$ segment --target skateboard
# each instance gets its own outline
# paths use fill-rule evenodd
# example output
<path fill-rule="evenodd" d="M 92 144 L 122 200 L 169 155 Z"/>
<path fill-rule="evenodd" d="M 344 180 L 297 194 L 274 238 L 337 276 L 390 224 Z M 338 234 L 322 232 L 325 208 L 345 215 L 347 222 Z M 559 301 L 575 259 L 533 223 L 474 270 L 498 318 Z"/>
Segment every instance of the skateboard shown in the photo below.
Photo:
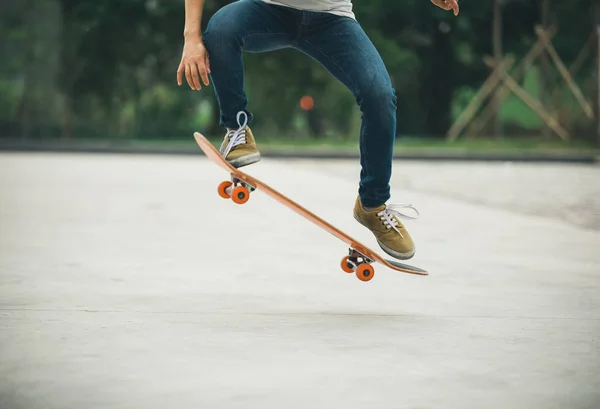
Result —
<path fill-rule="evenodd" d="M 261 191 L 317 225 L 349 245 L 348 255 L 341 260 L 341 269 L 345 272 L 350 274 L 354 273 L 358 279 L 365 282 L 371 280 L 374 276 L 375 271 L 372 263 L 377 262 L 395 271 L 411 274 L 425 276 L 430 275 L 427 271 L 420 268 L 408 265 L 384 258 L 377 253 L 331 224 L 263 182 L 239 170 L 226 161 L 221 154 L 206 137 L 195 131 L 194 136 L 197 143 L 208 158 L 229 173 L 231 177 L 231 181 L 225 181 L 218 185 L 218 194 L 225 199 L 230 199 L 237 204 L 244 204 L 249 200 L 250 194 L 256 190 Z"/>

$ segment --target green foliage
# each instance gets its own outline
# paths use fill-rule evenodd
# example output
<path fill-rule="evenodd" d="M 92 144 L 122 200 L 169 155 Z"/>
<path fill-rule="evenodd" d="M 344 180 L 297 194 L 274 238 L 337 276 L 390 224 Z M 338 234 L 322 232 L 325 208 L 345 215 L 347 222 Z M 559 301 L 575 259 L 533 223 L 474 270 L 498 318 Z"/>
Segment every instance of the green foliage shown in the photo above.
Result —
<path fill-rule="evenodd" d="M 184 14 L 184 0 L 2 0 L 0 7 L 0 136 L 28 136 L 61 135 L 66 138 L 105 135 L 150 139 L 188 138 L 195 129 L 219 135 L 218 110 L 212 86 L 197 92 L 176 85 L 175 72 L 181 55 Z M 384 60 L 398 95 L 398 134 L 442 136 L 489 74 L 489 70 L 482 62 L 482 56 L 492 54 L 491 28 L 492 10 L 490 1 L 461 3 L 461 14 L 457 17 L 433 6 L 429 0 L 406 0 L 402 1 L 354 1 L 354 12 Z M 246 86 L 257 127 L 276 138 L 357 140 L 360 114 L 351 93 L 317 63 L 294 49 L 261 54 L 245 54 Z M 568 65 L 573 62 L 591 31 L 592 0 L 552 1 L 551 23 L 557 24 L 559 32 L 553 43 Z M 533 26 L 540 21 L 540 5 L 538 0 L 505 0 L 503 51 L 523 56 L 535 40 Z M 501 109 L 501 118 L 509 125 L 526 129 L 538 129 L 542 122 L 519 100 L 512 95 Z M 585 117 L 578 115 L 576 102 L 563 86 L 560 95 L 562 112 L 572 114 L 573 121 L 586 121 Z M 582 67 L 576 79 L 583 89 L 591 90 L 594 65 L 590 58 Z M 214 13 L 230 0 L 206 0 L 203 28 Z M 535 95 L 539 86 L 538 72 L 531 68 L 523 86 Z M 300 110 L 299 101 L 303 95 L 312 95 L 316 107 L 308 113 Z M 551 81 L 564 85 L 555 71 Z"/>
<path fill-rule="evenodd" d="M 7 121 L 16 116 L 18 112 L 18 102 L 23 93 L 23 82 L 16 80 L 9 81 L 5 80 L 0 81 L 0 120 Z"/>
<path fill-rule="evenodd" d="M 529 130 L 536 129 L 543 125 L 543 121 L 520 99 L 514 95 L 510 95 L 501 109 L 500 114 L 501 118 L 505 124 L 516 126 Z M 531 69 L 526 75 L 522 85 L 529 94 L 535 98 L 539 98 L 540 94 L 539 88 L 540 80 L 540 75 L 538 69 Z"/>

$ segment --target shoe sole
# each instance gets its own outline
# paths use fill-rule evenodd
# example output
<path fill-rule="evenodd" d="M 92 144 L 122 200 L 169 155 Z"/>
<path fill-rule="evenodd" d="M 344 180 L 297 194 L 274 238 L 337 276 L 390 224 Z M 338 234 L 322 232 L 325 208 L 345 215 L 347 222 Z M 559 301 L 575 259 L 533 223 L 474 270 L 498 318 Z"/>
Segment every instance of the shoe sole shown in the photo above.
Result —
<path fill-rule="evenodd" d="M 400 260 L 408 260 L 414 256 L 416 249 L 416 245 L 413 250 L 407 253 L 401 253 L 393 250 L 387 247 L 386 245 L 379 241 L 374 233 L 372 233 L 376 239 L 377 243 L 384 252 L 393 257 Z M 370 231 L 370 230 L 354 213 L 354 219 Z"/>
<path fill-rule="evenodd" d="M 257 153 L 250 154 L 233 160 L 229 162 L 233 167 L 238 168 L 250 165 L 257 162 L 261 160 L 261 156 L 259 152 L 255 152 Z"/>
<path fill-rule="evenodd" d="M 414 247 L 412 251 L 407 253 L 400 253 L 390 249 L 378 240 L 377 241 L 379 245 L 386 253 L 395 258 L 402 260 L 407 260 L 413 257 L 415 253 L 416 249 L 416 247 Z"/>

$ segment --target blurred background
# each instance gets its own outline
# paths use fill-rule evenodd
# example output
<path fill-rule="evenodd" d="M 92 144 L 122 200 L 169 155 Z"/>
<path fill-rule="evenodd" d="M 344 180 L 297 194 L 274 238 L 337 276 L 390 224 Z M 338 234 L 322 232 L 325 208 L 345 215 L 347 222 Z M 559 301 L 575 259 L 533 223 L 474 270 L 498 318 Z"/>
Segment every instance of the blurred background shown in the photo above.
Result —
<path fill-rule="evenodd" d="M 462 0 L 458 18 L 425 0 L 354 0 L 354 12 L 385 61 L 398 97 L 398 131 L 390 203 L 411 203 L 421 215 L 418 221 L 405 221 L 418 250 L 408 264 L 429 270 L 429 277 L 394 273 L 377 263 L 374 279 L 366 284 L 339 269 L 348 246 L 258 190 L 243 207 L 219 198 L 216 187 L 229 176 L 203 156 L 192 135 L 199 130 L 218 144 L 223 136 L 212 85 L 196 92 L 175 80 L 183 46 L 184 0 L 0 0 L 0 409 L 307 408 L 600 409 L 600 182 L 599 60 L 600 0 Z M 374 236 L 352 218 L 360 171 L 358 152 L 360 113 L 350 92 L 318 64 L 294 49 L 245 56 L 246 86 L 261 154 L 276 156 L 250 167 L 248 172 L 377 251 Z M 215 12 L 230 1 L 206 0 L 203 27 Z M 341 152 L 348 160 L 323 160 Z"/>
<path fill-rule="evenodd" d="M 428 0 L 380 1 L 354 1 L 354 13 L 384 58 L 398 96 L 398 149 L 423 148 L 450 148 L 595 150 L 600 144 L 598 65 L 600 7 L 595 0 L 493 0 L 462 3 L 459 18 L 432 5 Z M 3 0 L 0 4 L 0 137 L 3 145 L 59 141 L 63 144 L 91 141 L 151 145 L 156 147 L 193 146 L 192 131 L 200 131 L 216 139 L 222 137 L 212 86 L 197 92 L 176 85 L 176 72 L 183 44 L 184 0 Z M 292 49 L 260 54 L 245 54 L 247 89 L 252 112 L 257 116 L 253 126 L 263 144 L 356 149 L 361 115 L 351 94 L 317 63 Z M 208 0 L 204 9 L 203 28 L 215 11 L 231 1 Z"/>

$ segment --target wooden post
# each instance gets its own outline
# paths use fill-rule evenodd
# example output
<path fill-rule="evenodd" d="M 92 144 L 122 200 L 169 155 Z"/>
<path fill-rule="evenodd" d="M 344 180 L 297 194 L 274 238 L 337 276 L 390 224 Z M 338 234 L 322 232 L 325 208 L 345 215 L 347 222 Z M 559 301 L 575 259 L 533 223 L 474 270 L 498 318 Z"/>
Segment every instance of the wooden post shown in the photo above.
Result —
<path fill-rule="evenodd" d="M 447 140 L 454 141 L 464 129 L 471 120 L 476 114 L 478 110 L 487 98 L 502 81 L 501 73 L 511 67 L 514 62 L 514 57 L 509 55 L 497 65 L 491 75 L 487 79 L 475 95 L 447 133 Z"/>
<path fill-rule="evenodd" d="M 545 122 L 547 126 L 551 129 L 564 140 L 568 140 L 570 136 L 567 130 L 565 130 L 555 118 L 544 108 L 542 104 L 525 91 L 505 70 L 500 70 L 499 74 L 507 87 L 509 89 L 527 105 Z M 491 61 L 486 63 L 491 66 Z"/>
<path fill-rule="evenodd" d="M 536 27 L 535 31 L 539 38 L 544 44 L 546 50 L 552 59 L 561 75 L 565 81 L 583 110 L 589 118 L 593 118 L 594 116 L 593 110 L 591 106 L 584 97 L 580 89 L 572 78 L 572 76 L 558 55 L 555 49 L 549 40 L 544 30 L 540 27 Z"/>
<path fill-rule="evenodd" d="M 597 44 L 597 71 L 596 75 L 597 85 L 597 110 L 596 114 L 597 126 L 597 143 L 600 147 L 600 5 L 596 5 L 596 20 L 598 23 L 596 27 L 596 32 L 597 36 L 596 40 Z"/>
<path fill-rule="evenodd" d="M 501 0 L 494 0 L 494 21 L 492 29 L 493 33 L 492 33 L 494 57 L 498 62 L 502 61 L 502 6 L 500 3 Z M 502 106 L 501 88 L 498 88 L 494 94 L 494 98 L 492 102 L 494 115 L 494 137 L 498 138 L 502 138 L 502 122 L 500 116 L 500 109 Z"/>
<path fill-rule="evenodd" d="M 570 74 L 571 77 L 576 77 L 579 71 L 582 67 L 588 57 L 592 56 L 592 61 L 595 53 L 596 36 L 596 32 L 593 30 L 585 44 L 578 54 L 574 62 L 569 66 L 567 70 Z M 557 107 L 561 108 L 561 88 L 557 86 L 553 91 L 553 97 L 554 101 L 558 101 L 560 102 L 555 102 Z M 594 91 L 591 90 L 592 94 L 586 95 L 591 98 L 591 103 L 587 103 L 590 105 L 592 114 L 588 114 L 592 120 L 595 116 L 595 100 Z"/>
<path fill-rule="evenodd" d="M 593 8 L 592 12 L 594 16 L 595 33 L 596 41 L 596 93 L 597 91 L 596 100 L 596 108 L 595 112 L 596 116 L 596 141 L 597 147 L 600 147 L 600 4 L 596 1 Z"/>
<path fill-rule="evenodd" d="M 574 62 L 569 66 L 568 70 L 572 76 L 576 76 L 576 75 L 586 60 L 590 56 L 590 52 L 594 53 L 594 46 L 596 42 L 596 33 L 597 32 L 593 31 L 577 56 Z"/>
<path fill-rule="evenodd" d="M 547 107 L 550 100 L 549 90 L 552 83 L 550 71 L 550 62 L 547 53 L 542 53 L 541 57 L 540 84 L 540 99 L 543 106 Z M 542 0 L 541 5 L 541 23 L 544 31 L 548 29 L 550 13 L 550 0 Z M 550 138 L 550 128 L 545 125 L 542 129 L 542 134 L 544 138 Z"/>
<path fill-rule="evenodd" d="M 558 121 L 549 114 L 538 101 L 533 98 L 528 94 L 510 77 L 506 75 L 505 80 L 506 85 L 525 103 L 546 122 L 546 124 L 560 136 L 564 140 L 569 140 L 569 133 L 558 123 Z"/>
<path fill-rule="evenodd" d="M 527 70 L 539 55 L 543 52 L 544 48 L 542 42 L 538 39 L 523 59 L 515 69 L 513 77 L 519 83 L 527 73 Z M 467 132 L 470 134 L 478 134 L 484 129 L 487 124 L 494 116 L 494 104 L 490 103 L 485 108 L 479 117 L 473 121 Z M 503 85 L 500 89 L 498 97 L 501 104 L 512 92 L 507 87 Z M 556 28 L 552 26 L 547 34 L 550 39 L 556 34 Z"/>

